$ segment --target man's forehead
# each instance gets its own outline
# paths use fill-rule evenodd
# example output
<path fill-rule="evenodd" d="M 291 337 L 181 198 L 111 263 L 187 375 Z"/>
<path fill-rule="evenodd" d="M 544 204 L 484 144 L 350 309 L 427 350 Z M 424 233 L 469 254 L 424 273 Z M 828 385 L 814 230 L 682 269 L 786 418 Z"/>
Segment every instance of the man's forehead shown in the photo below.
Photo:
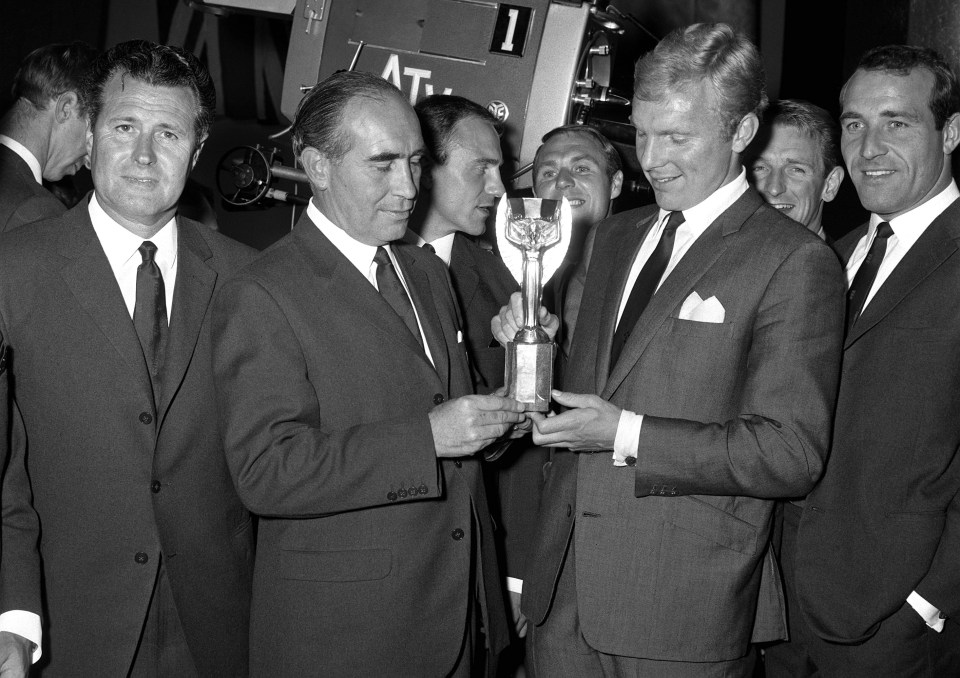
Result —
<path fill-rule="evenodd" d="M 934 76 L 926 68 L 915 68 L 908 72 L 884 70 L 856 70 L 841 91 L 841 100 L 842 116 L 870 113 L 889 116 L 904 113 L 912 113 L 918 116 L 930 111 L 929 103 L 933 92 Z"/>
<path fill-rule="evenodd" d="M 767 143 L 760 153 L 760 157 L 769 156 L 791 156 L 798 160 L 814 161 L 819 158 L 820 150 L 820 141 L 812 131 L 802 129 L 793 125 L 775 123 L 771 128 L 770 135 Z"/>

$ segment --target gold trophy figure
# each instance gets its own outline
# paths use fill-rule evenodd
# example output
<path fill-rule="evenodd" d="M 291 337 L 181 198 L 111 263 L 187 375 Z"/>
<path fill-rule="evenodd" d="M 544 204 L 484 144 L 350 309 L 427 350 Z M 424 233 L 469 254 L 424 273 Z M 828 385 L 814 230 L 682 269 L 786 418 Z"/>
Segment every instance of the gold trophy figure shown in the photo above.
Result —
<path fill-rule="evenodd" d="M 543 412 L 549 409 L 555 351 L 555 346 L 538 322 L 543 289 L 562 262 L 570 242 L 572 215 L 569 203 L 564 197 L 561 201 L 533 198 L 508 198 L 504 196 L 498 205 L 496 231 L 501 255 L 507 267 L 520 284 L 523 307 L 522 327 L 508 345 L 505 372 L 507 395 L 525 404 L 527 410 Z"/>

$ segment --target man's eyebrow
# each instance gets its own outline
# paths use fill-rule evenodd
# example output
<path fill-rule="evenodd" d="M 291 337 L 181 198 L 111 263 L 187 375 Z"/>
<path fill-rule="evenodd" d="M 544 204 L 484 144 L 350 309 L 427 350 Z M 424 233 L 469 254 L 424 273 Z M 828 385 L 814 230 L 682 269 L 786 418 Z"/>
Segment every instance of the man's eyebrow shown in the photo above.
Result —
<path fill-rule="evenodd" d="M 893 109 L 885 109 L 880 112 L 880 116 L 886 118 L 902 118 L 916 122 L 920 120 L 920 117 L 914 113 Z"/>

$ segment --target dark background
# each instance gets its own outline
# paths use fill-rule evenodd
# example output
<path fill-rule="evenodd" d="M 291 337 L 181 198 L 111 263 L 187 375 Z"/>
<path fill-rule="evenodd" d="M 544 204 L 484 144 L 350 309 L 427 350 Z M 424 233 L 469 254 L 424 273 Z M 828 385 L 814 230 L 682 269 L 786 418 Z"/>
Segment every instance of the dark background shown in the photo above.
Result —
<path fill-rule="evenodd" d="M 9 87 L 19 62 L 32 48 L 52 42 L 84 40 L 102 49 L 123 40 L 141 38 L 182 45 L 200 55 L 212 71 L 219 71 L 218 118 L 193 176 L 197 188 L 212 204 L 222 231 L 261 249 L 289 230 L 295 215 L 293 207 L 276 203 L 255 208 L 229 208 L 215 191 L 218 162 L 225 153 L 238 145 L 275 144 L 289 165 L 291 161 L 287 137 L 271 142 L 267 137 L 289 124 L 279 113 L 280 87 L 291 27 L 290 18 L 238 12 L 220 16 L 198 10 L 176 0 L 49 0 L 45 2 L 0 1 L 0 109 L 10 105 Z M 763 53 L 771 97 L 804 98 L 837 114 L 839 89 L 865 49 L 881 44 L 911 42 L 936 47 L 956 62 L 953 36 L 960 25 L 960 11 L 951 2 L 890 0 L 614 0 L 618 9 L 635 17 L 645 30 L 630 26 L 619 43 L 614 72 L 629 92 L 633 60 L 656 44 L 650 35 L 661 36 L 681 25 L 698 21 L 725 21 L 753 36 Z M 840 235 L 865 219 L 848 179 L 837 200 L 827 206 L 823 220 L 831 235 Z M 84 169 L 74 181 L 79 192 L 89 187 L 89 177 Z M 647 200 L 642 192 L 623 198 L 622 204 Z"/>

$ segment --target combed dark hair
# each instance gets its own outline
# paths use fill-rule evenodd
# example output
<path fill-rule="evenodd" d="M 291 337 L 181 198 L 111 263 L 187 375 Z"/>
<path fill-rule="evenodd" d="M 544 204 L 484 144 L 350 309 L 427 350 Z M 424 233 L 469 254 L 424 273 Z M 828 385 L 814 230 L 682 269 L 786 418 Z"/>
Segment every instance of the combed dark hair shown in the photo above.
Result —
<path fill-rule="evenodd" d="M 128 75 L 132 78 L 154 86 L 187 88 L 194 94 L 197 104 L 194 119 L 194 128 L 198 143 L 205 137 L 213 120 L 216 104 L 216 94 L 213 82 L 207 70 L 193 54 L 179 47 L 161 45 L 143 40 L 133 40 L 118 44 L 101 55 L 94 63 L 84 81 L 84 95 L 88 108 L 91 125 L 95 124 L 103 105 L 103 94 L 105 86 L 115 74 Z"/>
<path fill-rule="evenodd" d="M 622 169 L 622 161 L 618 152 L 609 140 L 595 128 L 587 125 L 579 124 L 569 124 L 552 129 L 541 138 L 541 146 L 537 149 L 533 162 L 533 173 L 536 175 L 540 160 L 540 153 L 544 144 L 556 137 L 564 134 L 581 136 L 594 141 L 601 148 L 603 157 L 605 161 L 607 178 L 611 180 L 616 173 Z"/>
<path fill-rule="evenodd" d="M 669 91 L 707 79 L 712 85 L 717 96 L 719 117 L 725 132 L 732 137 L 743 117 L 752 112 L 760 118 L 768 102 L 765 86 L 765 76 L 760 55 L 753 43 L 724 23 L 698 23 L 671 32 L 651 51 L 637 61 L 634 79 L 634 96 L 642 101 L 657 101 L 663 99 Z"/>
<path fill-rule="evenodd" d="M 45 109 L 49 101 L 68 91 L 77 93 L 82 111 L 84 106 L 82 87 L 83 79 L 100 52 L 85 42 L 76 41 L 71 43 L 50 44 L 36 49 L 29 53 L 21 63 L 15 76 L 11 90 L 14 100 L 21 98 L 28 100 L 38 109 Z"/>
<path fill-rule="evenodd" d="M 907 45 L 887 45 L 868 50 L 860 59 L 857 70 L 872 71 L 885 70 L 905 77 L 916 68 L 925 68 L 935 77 L 929 105 L 935 120 L 936 129 L 941 130 L 951 116 L 960 110 L 960 87 L 954 72 L 946 61 L 933 49 Z M 842 102 L 846 89 L 846 83 L 840 96 Z"/>
<path fill-rule="evenodd" d="M 395 86 L 378 76 L 369 73 L 352 71 L 338 71 L 314 86 L 299 103 L 291 130 L 292 146 L 295 157 L 299 158 L 305 147 L 313 147 L 332 161 L 338 161 L 349 151 L 348 140 L 342 131 L 343 113 L 350 101 L 356 97 L 384 100 L 392 96 L 399 96 L 400 92 Z"/>
<path fill-rule="evenodd" d="M 432 162 L 438 165 L 444 165 L 449 156 L 449 145 L 454 129 L 459 122 L 472 116 L 491 124 L 499 136 L 502 131 L 502 124 L 484 107 L 463 97 L 452 95 L 431 95 L 418 102 L 414 107 L 419 120 L 424 141 Z"/>
<path fill-rule="evenodd" d="M 765 126 L 778 125 L 792 127 L 814 138 L 819 147 L 819 152 L 825 174 L 841 164 L 838 146 L 840 133 L 838 124 L 826 110 L 807 101 L 784 99 L 772 103 L 765 114 Z"/>

